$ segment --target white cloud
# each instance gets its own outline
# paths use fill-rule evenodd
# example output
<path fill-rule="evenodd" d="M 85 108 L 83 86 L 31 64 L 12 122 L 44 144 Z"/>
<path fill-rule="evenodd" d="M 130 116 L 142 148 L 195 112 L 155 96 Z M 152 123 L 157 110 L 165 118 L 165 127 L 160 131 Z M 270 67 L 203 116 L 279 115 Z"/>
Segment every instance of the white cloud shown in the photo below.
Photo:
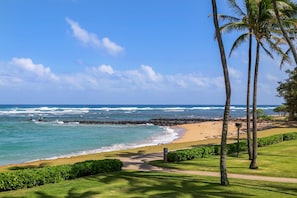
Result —
<path fill-rule="evenodd" d="M 102 73 L 105 73 L 111 75 L 115 73 L 113 69 L 110 65 L 106 65 L 104 64 L 96 68 L 93 68 L 94 71 L 98 71 Z"/>
<path fill-rule="evenodd" d="M 78 22 L 76 22 L 69 18 L 66 18 L 67 23 L 71 26 L 72 31 L 75 38 L 82 42 L 83 44 L 91 46 L 97 48 L 101 48 L 105 50 L 111 55 L 115 56 L 119 54 L 124 51 L 124 48 L 112 41 L 108 38 L 106 37 L 102 39 L 102 40 L 98 38 L 96 34 L 94 33 L 89 32 L 81 27 Z"/>
<path fill-rule="evenodd" d="M 41 64 L 34 64 L 32 60 L 29 58 L 13 58 L 11 62 L 12 65 L 16 65 L 17 66 L 23 70 L 36 75 L 37 76 L 41 78 L 47 78 L 53 80 L 58 80 L 58 77 L 53 73 L 51 71 L 49 67 L 46 67 Z"/>
<path fill-rule="evenodd" d="M 81 28 L 79 24 L 76 22 L 68 18 L 66 18 L 66 20 L 71 27 L 73 34 L 75 37 L 76 38 L 85 44 L 97 47 L 100 47 L 101 43 L 101 41 L 97 38 L 96 34 L 87 32 L 85 29 Z"/>
<path fill-rule="evenodd" d="M 154 82 L 157 82 L 162 80 L 162 75 L 155 72 L 152 68 L 152 67 L 145 65 L 141 65 L 141 68 L 145 73 L 149 79 L 150 80 Z"/>
<path fill-rule="evenodd" d="M 103 38 L 102 41 L 102 43 L 105 49 L 112 55 L 116 55 L 120 53 L 124 50 L 124 48 L 111 41 L 109 38 Z"/>
<path fill-rule="evenodd" d="M 36 90 L 38 94 L 39 89 L 40 90 L 50 89 L 59 90 L 60 93 L 70 92 L 74 94 L 89 93 L 110 93 L 114 96 L 125 93 L 129 93 L 137 95 L 141 93 L 151 94 L 157 96 L 161 93 L 171 94 L 175 95 L 180 93 L 191 94 L 201 96 L 207 96 L 214 97 L 224 92 L 224 78 L 221 76 L 208 77 L 203 74 L 190 73 L 168 74 L 163 74 L 156 72 L 152 66 L 142 65 L 132 70 L 117 70 L 115 71 L 111 65 L 103 64 L 99 66 L 87 68 L 83 71 L 72 73 L 60 74 L 58 75 L 51 72 L 50 67 L 47 67 L 41 64 L 36 64 L 31 58 L 14 58 L 8 63 L 0 64 L 0 87 L 27 90 Z"/>
<path fill-rule="evenodd" d="M 236 78 L 238 78 L 236 79 L 241 78 L 241 72 L 231 67 L 229 67 L 228 70 L 230 74 L 230 77 Z"/>

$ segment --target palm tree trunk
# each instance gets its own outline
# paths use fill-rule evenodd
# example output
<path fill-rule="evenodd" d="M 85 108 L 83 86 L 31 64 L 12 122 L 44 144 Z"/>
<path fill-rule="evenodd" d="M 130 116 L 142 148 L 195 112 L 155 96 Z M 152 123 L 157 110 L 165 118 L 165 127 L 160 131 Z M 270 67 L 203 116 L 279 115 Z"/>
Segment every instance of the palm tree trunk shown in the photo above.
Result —
<path fill-rule="evenodd" d="M 247 138 L 247 142 L 248 150 L 249 160 L 253 159 L 252 158 L 252 146 L 251 142 L 250 125 L 250 87 L 251 75 L 251 71 L 252 53 L 252 34 L 250 29 L 249 44 L 248 67 L 248 76 L 247 89 L 246 106 L 246 120 Z"/>
<path fill-rule="evenodd" d="M 276 0 L 272 0 L 275 14 L 278 21 L 278 23 L 283 35 L 285 38 L 288 44 L 289 45 L 293 55 L 296 65 L 297 65 L 297 53 L 295 48 L 286 31 L 283 26 L 282 22 L 280 18 L 279 12 L 277 6 Z"/>
<path fill-rule="evenodd" d="M 257 139 L 257 87 L 258 73 L 260 53 L 260 43 L 261 42 L 257 41 L 256 54 L 255 68 L 254 75 L 253 95 L 253 151 L 252 160 L 250 164 L 250 169 L 256 169 L 258 168 L 257 159 L 257 154 L 258 156 L 257 150 L 258 146 Z"/>
<path fill-rule="evenodd" d="M 220 30 L 219 28 L 217 12 L 216 0 L 212 0 L 213 15 L 213 19 L 215 28 L 216 36 L 218 42 L 221 58 L 222 65 L 224 76 L 225 84 L 226 100 L 224 114 L 222 130 L 221 144 L 220 163 L 221 184 L 222 185 L 229 185 L 227 174 L 226 160 L 227 150 L 226 146 L 227 142 L 228 123 L 229 119 L 230 107 L 231 89 L 227 63 L 222 39 Z"/>

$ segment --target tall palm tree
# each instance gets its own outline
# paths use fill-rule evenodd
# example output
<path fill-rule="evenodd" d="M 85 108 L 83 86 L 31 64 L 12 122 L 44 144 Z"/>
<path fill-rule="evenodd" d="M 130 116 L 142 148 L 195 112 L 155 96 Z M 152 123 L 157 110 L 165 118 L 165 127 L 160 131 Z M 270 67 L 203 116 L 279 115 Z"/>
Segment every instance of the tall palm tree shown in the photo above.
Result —
<path fill-rule="evenodd" d="M 287 33 L 287 32 L 284 27 L 283 24 L 282 20 L 280 16 L 279 10 L 277 5 L 277 1 L 276 0 L 272 0 L 274 10 L 278 23 L 278 24 L 283 35 L 289 46 L 294 58 L 296 64 L 297 66 L 297 54 L 296 49 Z M 280 4 L 281 5 L 282 5 L 281 1 Z"/>
<path fill-rule="evenodd" d="M 264 44 L 267 43 L 270 49 L 276 52 L 286 59 L 286 54 L 284 54 L 278 45 L 280 39 L 276 35 L 275 30 L 276 24 L 271 15 L 271 0 L 244 0 L 246 12 L 242 11 L 242 9 L 237 5 L 236 0 L 229 0 L 229 2 L 236 12 L 242 18 L 238 18 L 222 16 L 221 18 L 231 21 L 220 28 L 224 31 L 239 30 L 245 30 L 246 32 L 238 37 L 235 41 L 231 49 L 231 53 L 235 49 L 249 37 L 249 60 L 247 94 L 247 130 L 249 127 L 249 102 L 250 82 L 251 60 L 252 38 L 252 34 L 256 42 L 256 57 L 254 69 L 253 96 L 253 129 L 253 136 L 252 153 L 249 148 L 250 157 L 251 161 L 250 168 L 254 169 L 258 168 L 257 161 L 257 116 L 256 112 L 257 104 L 257 92 L 258 74 L 260 58 L 260 48 L 262 48 L 269 56 L 273 58 L 272 53 L 268 50 Z M 249 130 L 247 136 L 248 142 L 250 139 Z M 251 148 L 251 145 L 248 147 Z"/>
<path fill-rule="evenodd" d="M 271 6 L 272 4 L 271 0 L 250 0 L 249 3 L 251 3 L 255 9 L 253 11 L 255 15 L 256 22 L 252 29 L 257 45 L 256 48 L 256 57 L 254 69 L 253 97 L 253 108 L 252 106 L 253 114 L 253 152 L 252 159 L 250 165 L 250 169 L 258 169 L 257 158 L 258 154 L 257 149 L 258 145 L 257 140 L 257 94 L 258 74 L 260 58 L 260 47 L 273 59 L 272 53 L 266 48 L 264 44 L 267 43 L 271 51 L 274 51 L 283 57 L 283 59 L 288 59 L 287 55 L 283 52 L 279 46 L 278 46 L 280 38 L 278 37 L 277 30 L 277 24 L 275 19 L 272 14 Z"/>
<path fill-rule="evenodd" d="M 247 138 L 247 142 L 249 159 L 251 160 L 252 158 L 252 146 L 251 142 L 250 123 L 250 86 L 251 80 L 252 58 L 252 40 L 253 42 L 252 27 L 253 21 L 251 15 L 251 13 L 249 7 L 248 0 L 245 0 L 245 2 L 246 12 L 242 10 L 235 0 L 229 0 L 230 7 L 232 7 L 239 17 L 235 17 L 223 15 L 220 16 L 221 19 L 226 19 L 230 22 L 226 24 L 221 27 L 221 31 L 226 31 L 241 30 L 245 31 L 244 33 L 237 38 L 233 44 L 229 54 L 229 57 L 231 57 L 233 51 L 241 44 L 248 39 L 249 40 L 248 61 L 248 75 L 247 82 L 246 105 L 246 120 Z"/>
<path fill-rule="evenodd" d="M 216 0 L 212 0 L 213 18 L 214 25 L 215 27 L 216 37 L 218 42 L 221 58 L 222 65 L 224 76 L 225 84 L 226 100 L 225 105 L 223 122 L 222 131 L 221 143 L 220 164 L 221 184 L 222 185 L 229 185 L 229 183 L 227 175 L 226 158 L 227 150 L 226 145 L 227 141 L 228 123 L 230 110 L 231 92 L 231 88 L 228 70 L 224 47 L 223 43 L 219 26 L 218 19 Z"/>

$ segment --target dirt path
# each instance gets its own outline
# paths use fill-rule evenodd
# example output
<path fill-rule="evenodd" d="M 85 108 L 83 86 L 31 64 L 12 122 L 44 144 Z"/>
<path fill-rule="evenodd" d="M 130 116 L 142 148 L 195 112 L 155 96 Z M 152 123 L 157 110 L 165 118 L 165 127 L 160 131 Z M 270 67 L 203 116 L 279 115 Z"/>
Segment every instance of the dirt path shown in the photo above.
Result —
<path fill-rule="evenodd" d="M 200 171 L 193 171 L 181 170 L 165 168 L 153 166 L 147 163 L 147 162 L 155 160 L 162 160 L 163 158 L 163 153 L 155 153 L 151 154 L 139 155 L 128 157 L 122 157 L 118 158 L 124 163 L 123 169 L 126 170 L 148 171 L 161 172 L 169 172 L 181 174 L 199 175 L 204 176 L 220 177 L 220 173 L 218 172 Z M 273 182 L 290 183 L 297 183 L 297 178 L 288 178 L 278 177 L 262 176 L 252 175 L 236 174 L 228 173 L 228 177 L 237 179 L 256 180 Z"/>

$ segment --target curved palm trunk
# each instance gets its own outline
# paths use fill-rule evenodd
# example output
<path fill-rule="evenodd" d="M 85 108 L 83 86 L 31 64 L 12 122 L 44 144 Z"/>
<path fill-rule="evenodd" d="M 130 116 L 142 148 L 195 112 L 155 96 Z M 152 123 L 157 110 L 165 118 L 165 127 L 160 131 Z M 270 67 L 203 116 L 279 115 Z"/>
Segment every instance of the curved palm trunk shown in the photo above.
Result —
<path fill-rule="evenodd" d="M 213 19 L 215 28 L 216 36 L 218 43 L 221 56 L 221 60 L 223 69 L 225 83 L 226 99 L 224 114 L 222 130 L 221 146 L 220 161 L 221 184 L 222 185 L 229 185 L 229 183 L 227 175 L 226 158 L 227 150 L 226 145 L 227 141 L 228 121 L 229 119 L 230 107 L 231 89 L 229 76 L 228 71 L 227 63 L 225 54 L 223 42 L 222 40 L 217 17 L 217 11 L 216 0 L 212 0 L 213 15 Z"/>
<path fill-rule="evenodd" d="M 295 48 L 286 31 L 283 26 L 282 22 L 280 18 L 279 13 L 277 6 L 276 0 L 272 0 L 275 14 L 276 14 L 276 16 L 278 23 L 283 35 L 285 38 L 288 44 L 289 45 L 293 55 L 296 65 L 297 65 L 297 53 Z"/>
<path fill-rule="evenodd" d="M 250 125 L 250 87 L 251 75 L 251 71 L 252 53 L 252 34 L 250 29 L 249 43 L 249 47 L 248 68 L 248 76 L 247 89 L 246 106 L 246 119 L 247 137 L 247 142 L 248 150 L 249 160 L 253 159 L 252 158 L 252 146 L 251 142 Z"/>
<path fill-rule="evenodd" d="M 253 151 L 252 160 L 250 164 L 250 169 L 256 169 L 258 168 L 257 159 L 257 154 L 258 156 L 257 150 L 258 146 L 257 139 L 257 87 L 258 73 L 260 53 L 260 43 L 261 42 L 257 41 L 256 54 L 256 58 L 254 75 L 253 94 Z"/>

